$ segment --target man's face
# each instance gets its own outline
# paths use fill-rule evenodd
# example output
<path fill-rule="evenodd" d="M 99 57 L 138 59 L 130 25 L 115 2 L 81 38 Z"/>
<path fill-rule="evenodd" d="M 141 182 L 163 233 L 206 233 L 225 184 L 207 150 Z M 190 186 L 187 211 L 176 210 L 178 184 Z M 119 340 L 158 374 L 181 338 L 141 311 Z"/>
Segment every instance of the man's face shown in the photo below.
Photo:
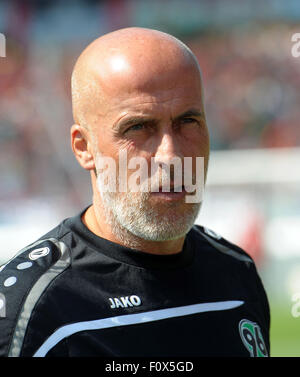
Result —
<path fill-rule="evenodd" d="M 119 152 L 126 153 L 128 163 L 132 157 L 141 157 L 147 162 L 150 182 L 151 158 L 166 163 L 174 158 L 181 159 L 183 168 L 184 157 L 192 157 L 192 175 L 196 177 L 196 157 L 204 157 L 204 171 L 202 175 L 206 176 L 209 152 L 209 139 L 202 104 L 202 94 L 199 73 L 195 67 L 186 67 L 184 71 L 176 69 L 167 69 L 159 74 L 140 77 L 134 75 L 122 76 L 119 81 L 116 73 L 114 79 L 115 85 L 106 85 L 104 104 L 94 122 L 94 132 L 96 139 L 98 156 L 111 157 L 115 160 L 117 174 L 119 170 Z M 144 192 L 130 192 L 130 186 L 127 192 L 118 192 L 118 186 L 116 192 L 100 192 L 107 219 L 116 231 L 121 226 L 140 238 L 156 241 L 162 241 L 181 237 L 189 231 L 195 221 L 200 207 L 200 203 L 186 203 L 184 191 L 180 193 Z M 127 183 L 135 171 L 127 168 Z M 96 161 L 96 171 L 100 172 L 100 167 Z M 175 177 L 170 176 L 171 188 Z M 164 171 L 160 170 L 156 172 L 162 177 Z"/>

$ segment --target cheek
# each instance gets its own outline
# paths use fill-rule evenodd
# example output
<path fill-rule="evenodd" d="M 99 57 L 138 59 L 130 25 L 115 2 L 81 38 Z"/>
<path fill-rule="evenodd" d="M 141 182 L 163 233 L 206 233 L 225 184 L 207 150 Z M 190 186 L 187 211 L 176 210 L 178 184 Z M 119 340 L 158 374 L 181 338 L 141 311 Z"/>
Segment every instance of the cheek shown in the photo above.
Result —
<path fill-rule="evenodd" d="M 198 156 L 203 157 L 204 157 L 204 161 L 205 177 L 207 172 L 208 166 L 209 156 L 210 148 L 209 135 L 207 131 L 208 130 L 204 131 L 203 131 L 202 135 L 199 141 L 198 150 Z"/>
<path fill-rule="evenodd" d="M 193 133 L 195 134 L 190 134 L 188 138 L 185 139 L 183 154 L 187 157 L 189 156 L 192 157 L 192 171 L 194 175 L 197 169 L 197 166 L 202 167 L 202 162 L 199 166 L 196 158 L 204 158 L 203 164 L 204 172 L 204 180 L 206 180 L 207 170 L 208 170 L 209 152 L 209 135 L 206 128 L 198 132 Z"/>
<path fill-rule="evenodd" d="M 142 149 L 142 150 L 139 149 L 131 142 L 125 144 L 127 145 L 122 144 L 118 150 L 118 157 L 115 158 L 116 164 L 116 168 L 118 176 L 117 180 L 119 185 L 119 189 L 123 192 L 132 191 L 132 190 L 139 191 L 140 185 L 148 180 L 150 172 L 150 168 L 151 154 Z"/>
<path fill-rule="evenodd" d="M 209 135 L 207 129 L 204 131 L 203 132 L 201 136 L 201 139 L 199 143 L 199 148 L 201 151 L 203 156 L 208 158 L 209 155 L 210 145 Z"/>
<path fill-rule="evenodd" d="M 181 142 L 182 146 L 184 150 L 184 156 L 203 157 L 208 157 L 209 153 L 209 136 L 206 128 L 199 129 L 194 129 L 188 130 L 182 135 Z"/>

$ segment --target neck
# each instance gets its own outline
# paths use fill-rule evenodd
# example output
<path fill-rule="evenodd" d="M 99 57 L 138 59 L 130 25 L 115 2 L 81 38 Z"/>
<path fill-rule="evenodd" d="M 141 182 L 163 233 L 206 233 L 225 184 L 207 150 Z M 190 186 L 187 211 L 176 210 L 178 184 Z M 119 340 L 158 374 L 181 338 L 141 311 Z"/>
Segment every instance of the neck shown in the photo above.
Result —
<path fill-rule="evenodd" d="M 83 214 L 82 219 L 83 222 L 89 230 L 98 236 L 121 245 L 143 251 L 147 253 L 161 255 L 174 254 L 178 253 L 182 250 L 185 237 L 178 238 L 178 239 L 163 241 L 148 241 L 134 235 L 130 232 L 120 226 L 117 232 L 113 230 L 111 225 L 107 223 L 104 213 L 100 206 L 95 203 Z"/>

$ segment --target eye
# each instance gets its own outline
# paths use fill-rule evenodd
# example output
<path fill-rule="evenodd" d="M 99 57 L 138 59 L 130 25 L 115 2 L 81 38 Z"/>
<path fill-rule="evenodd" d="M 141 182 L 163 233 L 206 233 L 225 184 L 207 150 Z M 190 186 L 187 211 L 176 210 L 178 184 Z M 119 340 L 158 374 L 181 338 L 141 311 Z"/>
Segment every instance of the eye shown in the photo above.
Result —
<path fill-rule="evenodd" d="M 126 129 L 125 133 L 129 132 L 130 131 L 136 131 L 141 130 L 145 128 L 145 124 L 139 123 L 137 124 L 135 124 Z"/>
<path fill-rule="evenodd" d="M 194 123 L 198 123 L 198 121 L 196 119 L 192 118 L 183 118 L 181 122 L 185 124 Z"/>
<path fill-rule="evenodd" d="M 198 120 L 194 118 L 187 117 L 178 120 L 175 125 L 175 128 L 185 130 L 190 130 L 190 127 L 193 127 L 193 129 L 200 124 Z"/>

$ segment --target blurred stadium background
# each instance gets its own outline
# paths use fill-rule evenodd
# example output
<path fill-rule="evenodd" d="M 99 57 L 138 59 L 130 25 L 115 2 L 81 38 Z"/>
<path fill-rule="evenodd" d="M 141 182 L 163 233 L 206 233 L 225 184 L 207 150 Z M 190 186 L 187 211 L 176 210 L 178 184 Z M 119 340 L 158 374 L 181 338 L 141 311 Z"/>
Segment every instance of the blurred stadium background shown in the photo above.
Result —
<path fill-rule="evenodd" d="M 89 175 L 78 166 L 69 146 L 69 130 L 72 120 L 70 97 L 70 75 L 74 62 L 84 47 L 99 35 L 125 26 L 138 26 L 155 28 L 175 35 L 191 47 L 199 60 L 203 72 L 206 112 L 211 135 L 212 152 L 204 205 L 197 221 L 243 247 L 253 256 L 269 296 L 271 308 L 271 356 L 300 356 L 300 311 L 295 310 L 293 298 L 300 292 L 300 59 L 291 55 L 291 36 L 300 30 L 300 2 L 296 0 L 242 0 L 186 0 L 172 0 L 50 1 L 0 1 L 0 32 L 6 35 L 6 58 L 0 58 L 0 240 L 1 244 L 0 265 L 21 248 L 39 237 L 64 218 L 75 214 L 91 202 Z"/>

